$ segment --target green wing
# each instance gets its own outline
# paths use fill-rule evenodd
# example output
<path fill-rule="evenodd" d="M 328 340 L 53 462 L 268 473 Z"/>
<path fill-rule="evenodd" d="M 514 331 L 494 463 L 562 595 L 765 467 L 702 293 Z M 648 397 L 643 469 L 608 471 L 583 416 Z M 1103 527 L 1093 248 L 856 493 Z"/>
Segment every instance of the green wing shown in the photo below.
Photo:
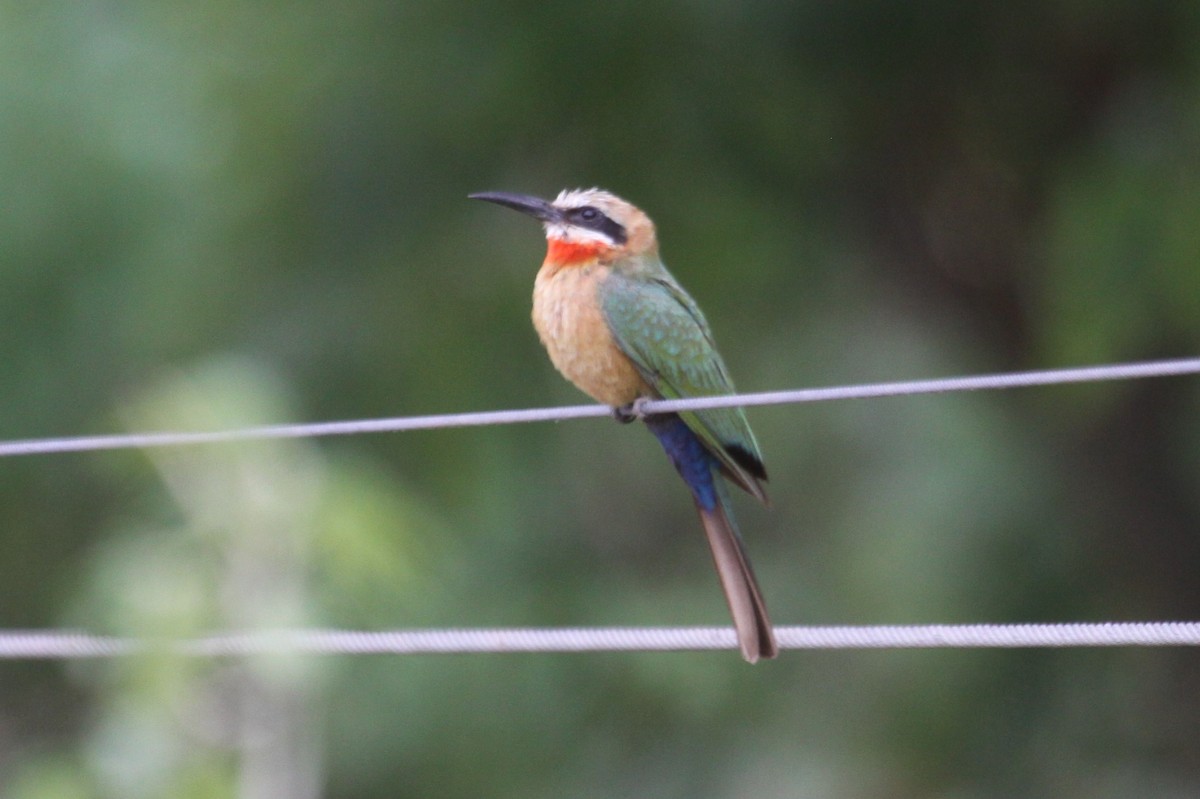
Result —
<path fill-rule="evenodd" d="M 702 313 L 687 293 L 667 275 L 637 279 L 613 271 L 600 289 L 602 308 L 611 331 L 619 347 L 633 362 L 643 377 L 663 398 L 670 399 L 729 394 L 734 393 L 734 388 Z M 758 481 L 766 477 L 759 448 L 741 408 L 682 411 L 679 415 L 721 462 L 725 472 L 735 483 L 762 501 L 766 501 L 765 492 Z"/>

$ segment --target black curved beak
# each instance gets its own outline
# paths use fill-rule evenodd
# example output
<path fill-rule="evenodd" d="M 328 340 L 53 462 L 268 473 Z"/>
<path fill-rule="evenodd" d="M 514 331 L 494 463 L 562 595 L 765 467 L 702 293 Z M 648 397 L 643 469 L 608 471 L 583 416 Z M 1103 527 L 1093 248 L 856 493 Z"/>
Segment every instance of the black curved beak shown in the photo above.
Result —
<path fill-rule="evenodd" d="M 513 209 L 536 218 L 544 222 L 556 222 L 562 219 L 561 212 L 548 201 L 537 197 L 503 192 L 481 192 L 468 195 L 469 199 L 476 199 L 494 203 Z"/>

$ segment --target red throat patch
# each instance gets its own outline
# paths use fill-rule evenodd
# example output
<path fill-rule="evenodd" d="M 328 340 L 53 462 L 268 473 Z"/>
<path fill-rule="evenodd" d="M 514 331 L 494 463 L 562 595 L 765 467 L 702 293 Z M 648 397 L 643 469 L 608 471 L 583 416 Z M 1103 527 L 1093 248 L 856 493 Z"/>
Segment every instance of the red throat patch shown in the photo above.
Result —
<path fill-rule="evenodd" d="M 545 262 L 561 266 L 571 266 L 594 259 L 602 252 L 610 248 L 605 245 L 596 241 L 570 242 L 550 237 L 548 241 L 548 247 Z"/>

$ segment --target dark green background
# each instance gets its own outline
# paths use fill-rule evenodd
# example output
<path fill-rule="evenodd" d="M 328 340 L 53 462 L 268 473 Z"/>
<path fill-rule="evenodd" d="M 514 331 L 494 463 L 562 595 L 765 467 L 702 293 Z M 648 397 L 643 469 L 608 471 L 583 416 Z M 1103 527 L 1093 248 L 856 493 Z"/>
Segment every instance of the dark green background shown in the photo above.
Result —
<path fill-rule="evenodd" d="M 479 189 L 539 193 L 599 184 L 637 203 L 657 221 L 665 260 L 706 311 L 741 390 L 754 391 L 1196 355 L 1200 321 L 1200 9 L 1195 2 L 646 3 L 157 2 L 0 4 L 0 439 L 575 404 L 584 400 L 550 368 L 527 319 L 542 242 L 534 223 L 464 198 Z M 0 662 L 0 793 L 22 799 L 97 797 L 1067 797 L 1193 796 L 1200 787 L 1200 655 L 1181 648 L 1058 651 L 796 652 L 753 668 L 725 653 L 179 660 L 162 654 L 117 662 Z M 645 431 L 596 420 L 280 443 L 7 459 L 0 466 L 0 628 L 71 627 L 144 637 L 280 625 L 366 628 L 722 624 L 728 619 L 687 493 Z M 1174 380 L 752 409 L 771 475 L 772 510 L 741 503 L 738 512 L 777 624 L 831 624 L 1188 619 L 1200 607 L 1200 385 Z"/>

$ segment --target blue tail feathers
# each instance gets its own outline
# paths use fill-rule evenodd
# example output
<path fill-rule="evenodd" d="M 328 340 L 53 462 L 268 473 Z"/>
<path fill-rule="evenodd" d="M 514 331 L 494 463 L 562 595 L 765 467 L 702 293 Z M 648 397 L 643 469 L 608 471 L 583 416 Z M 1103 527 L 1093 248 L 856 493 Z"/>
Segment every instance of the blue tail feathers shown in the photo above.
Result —
<path fill-rule="evenodd" d="M 719 461 L 710 453 L 701 440 L 680 417 L 674 414 L 648 416 L 645 421 L 649 429 L 657 438 L 673 464 L 692 492 L 698 505 L 704 511 L 714 511 L 720 502 L 719 489 L 716 484 Z"/>

